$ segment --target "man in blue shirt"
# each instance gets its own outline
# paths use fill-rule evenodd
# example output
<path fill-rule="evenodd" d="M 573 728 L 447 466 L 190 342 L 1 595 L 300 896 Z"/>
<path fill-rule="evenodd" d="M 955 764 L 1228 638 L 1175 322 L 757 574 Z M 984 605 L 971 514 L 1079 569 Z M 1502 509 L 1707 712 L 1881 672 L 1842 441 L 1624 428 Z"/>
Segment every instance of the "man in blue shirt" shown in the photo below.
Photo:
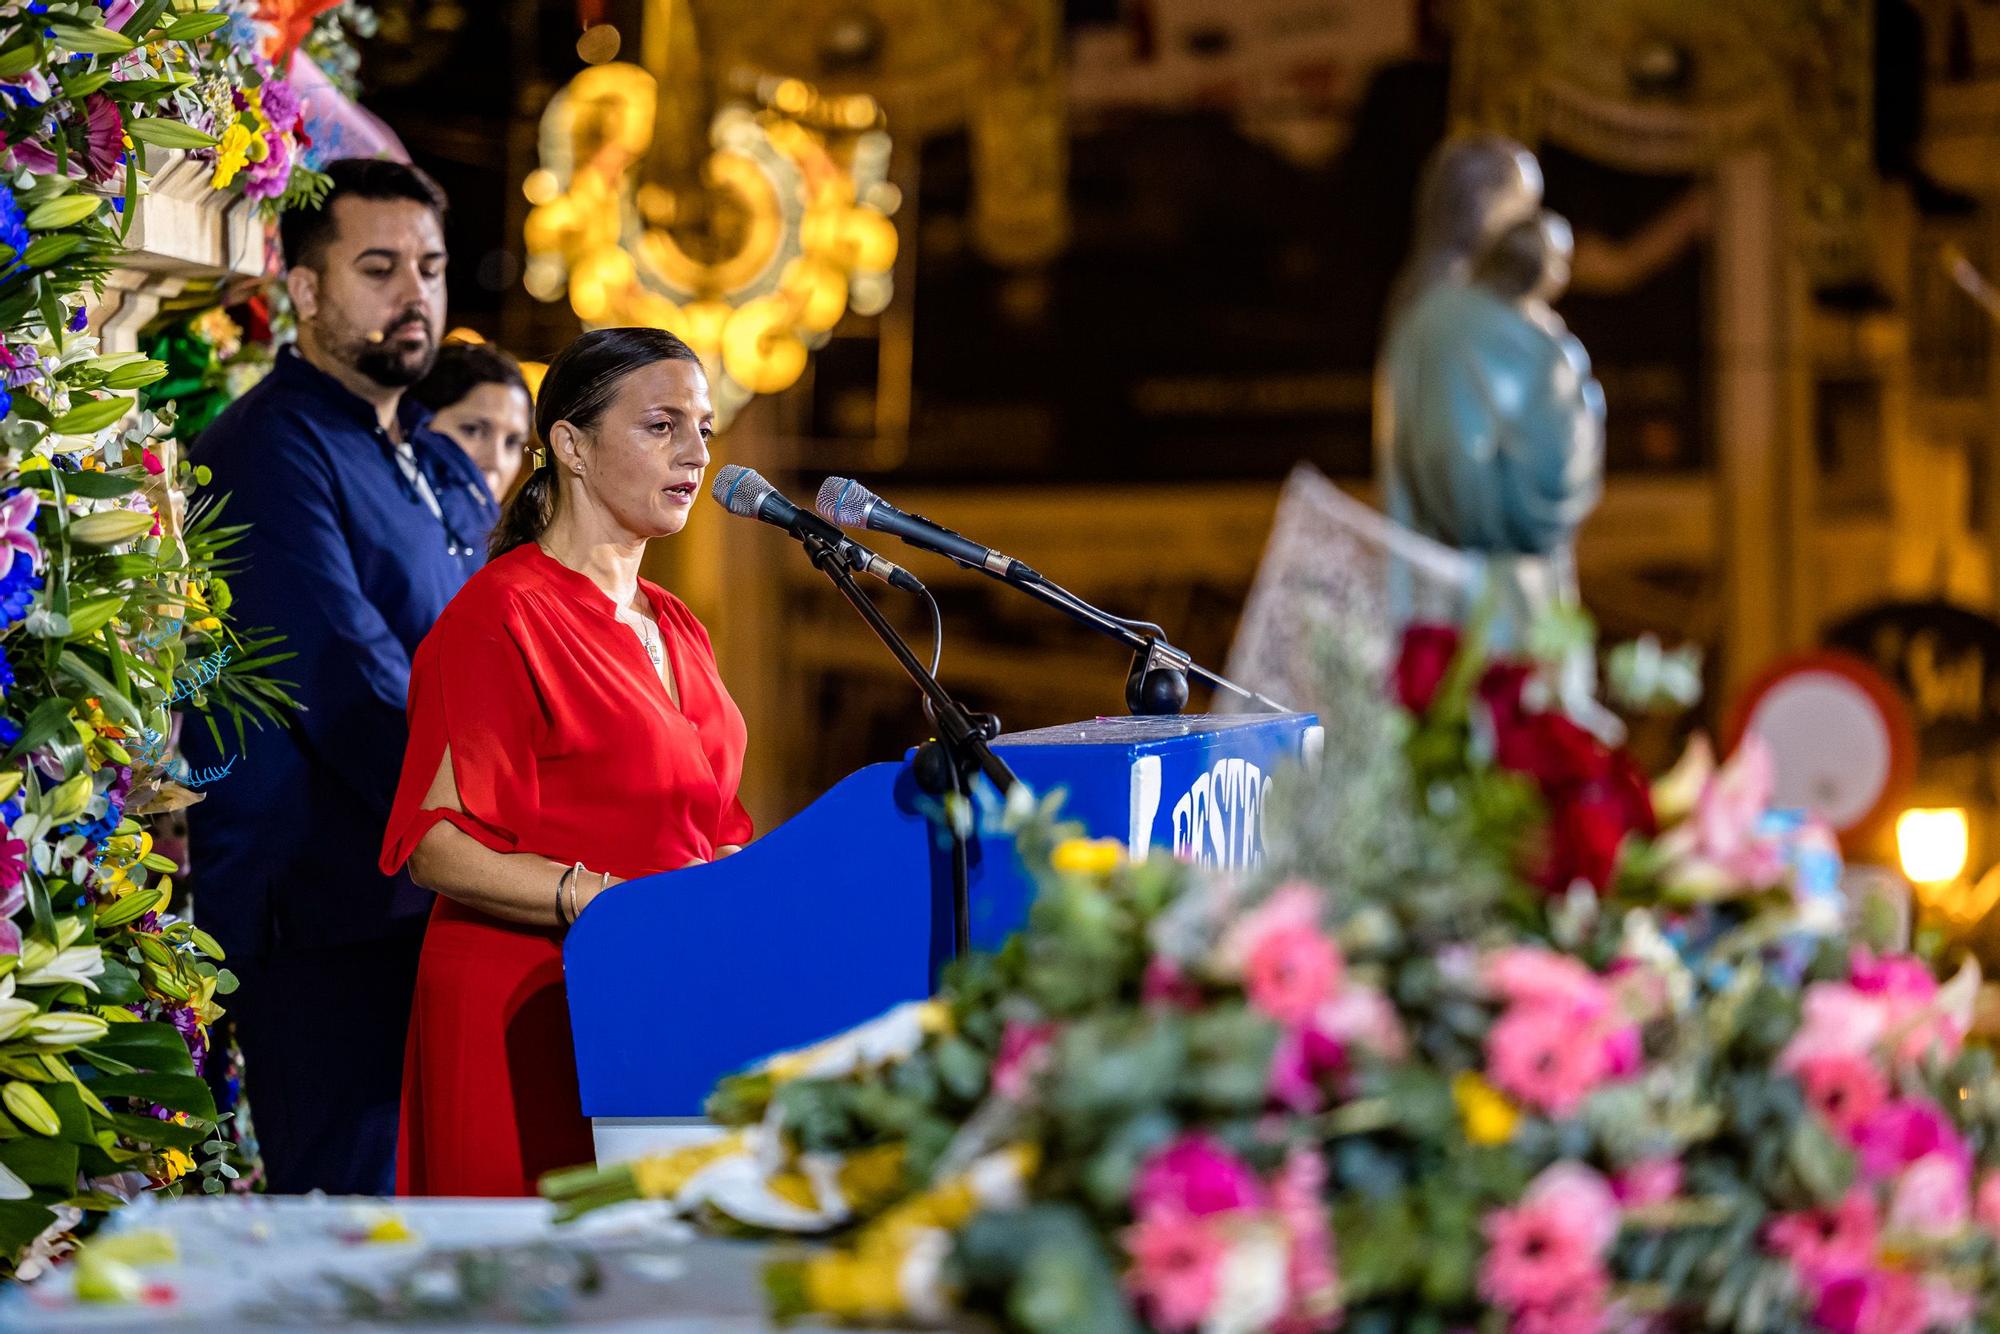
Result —
<path fill-rule="evenodd" d="M 274 371 L 209 425 L 190 453 L 213 472 L 205 493 L 230 496 L 222 522 L 251 524 L 231 583 L 235 623 L 280 632 L 296 656 L 274 668 L 302 707 L 284 730 L 248 729 L 241 765 L 188 812 L 198 920 L 225 948 L 241 987 L 224 1002 L 234 1018 L 270 1190 L 378 1194 L 392 1191 L 403 1051 L 419 950 L 431 898 L 402 875 L 386 878 L 375 868 L 406 741 L 405 708 L 412 653 L 461 584 L 480 567 L 497 508 L 479 473 L 455 443 L 426 429 L 429 414 L 403 392 L 431 368 L 445 316 L 444 198 L 427 175 L 398 162 L 352 159 L 329 164 L 333 185 L 323 209 L 285 213 L 280 231 L 298 323 L 298 346 L 281 350 Z M 183 734 L 190 765 L 223 763 L 203 722 Z"/>

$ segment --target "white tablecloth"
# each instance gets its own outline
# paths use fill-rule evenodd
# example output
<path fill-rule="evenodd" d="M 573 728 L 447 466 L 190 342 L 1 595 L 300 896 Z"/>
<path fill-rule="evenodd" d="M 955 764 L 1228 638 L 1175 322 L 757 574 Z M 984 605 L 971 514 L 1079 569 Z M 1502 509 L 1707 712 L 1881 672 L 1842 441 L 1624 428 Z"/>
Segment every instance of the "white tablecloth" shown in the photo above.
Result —
<path fill-rule="evenodd" d="M 751 1334 L 776 1328 L 765 1318 L 758 1271 L 769 1247 L 699 1236 L 644 1204 L 627 1205 L 556 1228 L 548 1204 L 534 1200 L 383 1200 L 346 1198 L 234 1196 L 139 1202 L 114 1218 L 104 1232 L 156 1229 L 173 1237 L 175 1260 L 139 1268 L 152 1291 L 145 1305 L 102 1305 L 77 1301 L 72 1264 L 0 1293 L 0 1329 L 46 1331 L 305 1330 L 337 1327 L 327 1319 L 336 1275 L 378 1292 L 427 1254 L 470 1247 L 550 1242 L 562 1247 L 586 1246 L 603 1264 L 604 1283 L 596 1293 L 566 1299 L 561 1320 L 530 1325 L 487 1318 L 393 1326 L 454 1331 L 541 1328 L 719 1334 Z M 366 1241 L 362 1235 L 391 1215 L 416 1235 L 407 1242 Z M 345 1321 L 342 1330 L 381 1330 L 392 1326 Z M 795 1334 L 828 1329 L 816 1323 L 787 1326 Z M 533 1263 L 512 1252 L 515 1267 L 530 1271 Z"/>

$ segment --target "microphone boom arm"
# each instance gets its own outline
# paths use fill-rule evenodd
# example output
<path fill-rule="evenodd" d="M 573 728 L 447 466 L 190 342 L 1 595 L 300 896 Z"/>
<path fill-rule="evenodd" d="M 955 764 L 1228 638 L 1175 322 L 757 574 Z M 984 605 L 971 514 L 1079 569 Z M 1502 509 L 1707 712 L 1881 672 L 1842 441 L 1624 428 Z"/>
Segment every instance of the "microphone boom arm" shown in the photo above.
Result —
<path fill-rule="evenodd" d="M 984 730 L 939 682 L 871 600 L 859 588 L 840 548 L 811 532 L 798 534 L 814 565 L 826 574 L 897 660 L 930 705 L 933 720 L 945 745 L 972 760 L 1005 799 L 1020 780 L 991 748 Z"/>
<path fill-rule="evenodd" d="M 1285 713 L 1293 710 L 1194 662 L 1189 655 L 1161 638 L 1146 635 L 1120 619 L 1105 612 L 1043 576 L 1036 575 L 1034 579 L 1014 579 L 983 566 L 966 565 L 1019 590 L 1142 655 L 1150 655 L 1150 660 L 1194 677 L 1216 691 L 1227 692 L 1256 705 L 1263 711 Z"/>

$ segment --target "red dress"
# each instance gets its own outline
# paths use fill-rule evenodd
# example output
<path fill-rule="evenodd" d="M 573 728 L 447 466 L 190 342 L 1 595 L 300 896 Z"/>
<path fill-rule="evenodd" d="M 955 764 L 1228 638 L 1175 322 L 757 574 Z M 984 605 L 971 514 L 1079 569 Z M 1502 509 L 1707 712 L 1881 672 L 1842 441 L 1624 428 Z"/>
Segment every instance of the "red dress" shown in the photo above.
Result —
<path fill-rule="evenodd" d="M 638 585 L 653 604 L 681 704 L 672 703 L 641 642 L 594 583 L 527 543 L 494 561 L 463 585 L 413 658 L 408 710 L 410 739 L 381 857 L 385 874 L 401 867 L 433 824 L 444 819 L 496 852 L 529 852 L 629 879 L 675 868 L 752 837 L 751 822 L 737 795 L 746 743 L 745 722 L 719 679 L 707 633 L 683 603 L 649 581 Z M 532 1195 L 540 1173 L 593 1158 L 589 1126 L 580 1112 L 558 930 L 507 923 L 439 896 L 421 956 L 405 1061 L 397 1187 L 402 1195 Z M 462 811 L 419 809 L 448 746 Z"/>

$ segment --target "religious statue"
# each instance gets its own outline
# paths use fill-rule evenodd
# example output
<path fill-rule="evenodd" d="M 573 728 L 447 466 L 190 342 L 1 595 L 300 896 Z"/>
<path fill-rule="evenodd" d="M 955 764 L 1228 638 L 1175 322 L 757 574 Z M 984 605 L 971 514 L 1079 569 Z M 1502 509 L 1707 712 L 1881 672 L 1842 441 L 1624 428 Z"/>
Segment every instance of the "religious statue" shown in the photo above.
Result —
<path fill-rule="evenodd" d="M 1490 634 L 1496 648 L 1517 650 L 1538 620 L 1577 604 L 1574 535 L 1602 494 L 1605 403 L 1584 349 L 1549 305 L 1568 286 L 1573 245 L 1569 224 L 1541 207 L 1541 173 L 1531 153 L 1510 140 L 1490 136 L 1450 142 L 1432 159 L 1420 194 L 1417 246 L 1392 299 L 1382 367 L 1382 446 L 1387 509 L 1394 520 L 1471 556 L 1480 570 L 1465 594 L 1475 600 L 1490 585 L 1494 601 Z M 1587 647 L 1578 647 L 1565 659 L 1560 690 L 1566 709 L 1594 730 L 1616 730 L 1616 721 L 1593 703 L 1594 665 Z"/>

